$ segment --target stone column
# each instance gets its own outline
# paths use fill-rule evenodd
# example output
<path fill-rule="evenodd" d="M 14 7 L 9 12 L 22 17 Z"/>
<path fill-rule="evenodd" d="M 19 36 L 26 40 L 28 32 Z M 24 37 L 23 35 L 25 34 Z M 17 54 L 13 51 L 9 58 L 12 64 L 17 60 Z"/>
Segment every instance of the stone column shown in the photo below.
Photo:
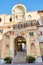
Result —
<path fill-rule="evenodd" d="M 35 44 L 37 55 L 37 56 L 41 56 L 40 49 L 39 43 L 37 39 L 35 43 Z"/>
<path fill-rule="evenodd" d="M 40 50 L 39 41 L 37 39 L 35 43 L 36 51 L 36 56 L 37 54 L 36 58 L 37 62 L 42 62 L 41 54 Z"/>
<path fill-rule="evenodd" d="M 6 47 L 5 43 L 6 39 L 5 41 L 5 36 L 3 36 L 2 43 L 2 47 L 1 54 L 1 58 L 4 58 L 5 56 L 5 45 Z"/>
<path fill-rule="evenodd" d="M 30 39 L 28 33 L 27 35 L 26 42 L 27 54 L 28 55 L 30 55 Z"/>
<path fill-rule="evenodd" d="M 14 57 L 14 36 L 12 32 L 11 31 L 10 38 L 10 57 L 14 58 L 12 57 Z"/>

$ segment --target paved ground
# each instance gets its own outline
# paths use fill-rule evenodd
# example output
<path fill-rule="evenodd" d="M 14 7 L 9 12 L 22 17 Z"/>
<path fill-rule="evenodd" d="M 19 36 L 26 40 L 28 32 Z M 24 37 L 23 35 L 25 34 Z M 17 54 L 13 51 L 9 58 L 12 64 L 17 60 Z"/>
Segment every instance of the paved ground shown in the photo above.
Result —
<path fill-rule="evenodd" d="M 1 65 L 43 65 L 43 63 L 31 63 L 29 64 L 0 64 Z"/>

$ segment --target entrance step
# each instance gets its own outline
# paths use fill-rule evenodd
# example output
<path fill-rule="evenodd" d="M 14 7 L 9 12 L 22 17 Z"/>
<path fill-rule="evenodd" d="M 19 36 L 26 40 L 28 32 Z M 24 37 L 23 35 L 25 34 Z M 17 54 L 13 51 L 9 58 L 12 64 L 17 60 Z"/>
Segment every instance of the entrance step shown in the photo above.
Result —
<path fill-rule="evenodd" d="M 17 52 L 17 54 L 13 60 L 12 63 L 26 63 L 26 52 Z"/>

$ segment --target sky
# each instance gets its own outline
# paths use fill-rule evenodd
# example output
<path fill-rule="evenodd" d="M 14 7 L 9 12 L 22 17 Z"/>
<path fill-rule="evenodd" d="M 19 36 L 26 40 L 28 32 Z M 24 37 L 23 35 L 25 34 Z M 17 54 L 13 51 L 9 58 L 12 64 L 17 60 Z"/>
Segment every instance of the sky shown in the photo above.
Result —
<path fill-rule="evenodd" d="M 12 7 L 16 5 L 17 4 L 21 4 L 25 5 L 26 8 L 28 12 L 40 10 L 43 10 L 43 0 L 0 0 L 0 14 L 11 14 Z"/>

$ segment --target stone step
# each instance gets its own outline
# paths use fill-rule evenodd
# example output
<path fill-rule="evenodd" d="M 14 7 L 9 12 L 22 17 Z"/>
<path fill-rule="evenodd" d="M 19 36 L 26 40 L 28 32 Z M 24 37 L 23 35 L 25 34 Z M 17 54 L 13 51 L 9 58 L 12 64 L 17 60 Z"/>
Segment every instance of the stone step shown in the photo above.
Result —
<path fill-rule="evenodd" d="M 26 63 L 26 53 L 24 52 L 17 52 L 17 54 L 13 60 L 12 63 Z"/>

